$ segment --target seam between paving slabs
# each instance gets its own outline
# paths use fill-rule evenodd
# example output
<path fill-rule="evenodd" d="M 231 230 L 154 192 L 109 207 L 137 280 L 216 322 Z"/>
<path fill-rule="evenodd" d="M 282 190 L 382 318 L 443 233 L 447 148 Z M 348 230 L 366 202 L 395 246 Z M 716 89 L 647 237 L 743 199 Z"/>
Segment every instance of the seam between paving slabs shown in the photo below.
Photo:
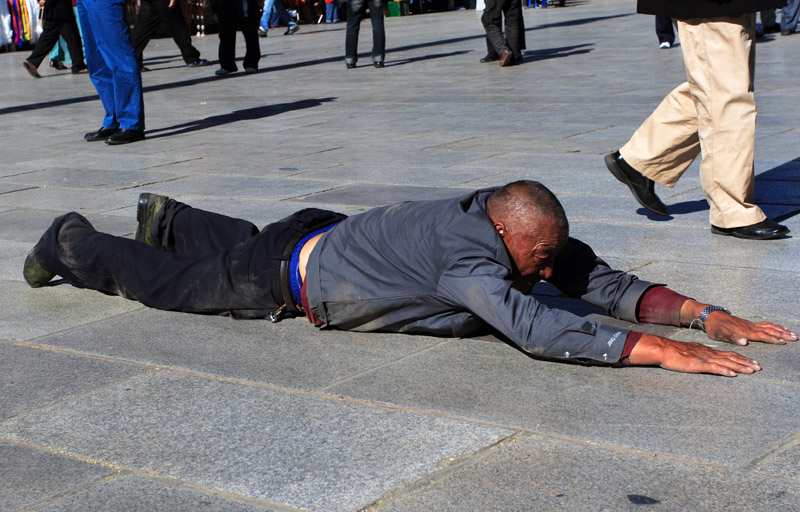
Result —
<path fill-rule="evenodd" d="M 779 441 L 766 450 L 760 455 L 752 459 L 741 467 L 750 470 L 755 469 L 757 466 L 766 461 L 789 450 L 794 447 L 800 445 L 800 430 L 798 430 L 780 441 Z"/>

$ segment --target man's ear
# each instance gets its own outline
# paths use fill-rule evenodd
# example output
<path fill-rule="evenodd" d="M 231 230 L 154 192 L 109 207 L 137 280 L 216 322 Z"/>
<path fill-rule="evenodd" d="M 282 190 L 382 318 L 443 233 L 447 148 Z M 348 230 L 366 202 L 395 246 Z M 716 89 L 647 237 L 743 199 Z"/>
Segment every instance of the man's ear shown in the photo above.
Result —
<path fill-rule="evenodd" d="M 502 222 L 496 222 L 495 221 L 494 226 L 498 233 L 501 238 L 504 238 L 507 232 L 507 228 L 505 226 Z"/>

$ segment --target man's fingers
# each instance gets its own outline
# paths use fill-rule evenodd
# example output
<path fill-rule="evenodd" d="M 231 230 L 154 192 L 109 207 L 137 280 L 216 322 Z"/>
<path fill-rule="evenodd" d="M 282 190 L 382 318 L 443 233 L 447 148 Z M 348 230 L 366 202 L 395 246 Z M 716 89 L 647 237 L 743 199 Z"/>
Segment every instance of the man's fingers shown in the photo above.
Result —
<path fill-rule="evenodd" d="M 663 368 L 679 371 L 694 373 L 708 373 L 731 377 L 741 373 L 750 374 L 762 369 L 760 364 L 754 360 L 731 351 L 719 351 L 698 343 L 681 343 L 668 340 L 661 364 Z"/>

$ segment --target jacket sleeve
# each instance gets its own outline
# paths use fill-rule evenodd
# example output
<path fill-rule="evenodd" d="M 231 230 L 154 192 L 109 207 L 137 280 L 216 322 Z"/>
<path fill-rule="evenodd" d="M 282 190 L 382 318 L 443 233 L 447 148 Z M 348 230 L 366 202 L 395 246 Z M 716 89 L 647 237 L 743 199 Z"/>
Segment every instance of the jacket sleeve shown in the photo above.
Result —
<path fill-rule="evenodd" d="M 540 303 L 532 296 L 524 294 L 513 288 L 509 269 L 498 262 L 485 258 L 466 258 L 458 261 L 443 273 L 438 284 L 438 293 L 473 313 L 527 352 L 536 355 L 559 359 L 589 360 L 610 363 L 618 363 L 629 330 L 612 327 L 589 320 L 563 310 L 552 309 Z"/>
<path fill-rule="evenodd" d="M 658 284 L 640 280 L 634 275 L 610 268 L 607 263 L 598 257 L 588 245 L 570 237 L 564 249 L 555 262 L 553 274 L 549 282 L 566 295 L 573 298 L 579 298 L 602 309 L 607 313 L 616 318 L 632 322 L 638 322 L 636 313 L 638 304 L 645 291 Z"/>

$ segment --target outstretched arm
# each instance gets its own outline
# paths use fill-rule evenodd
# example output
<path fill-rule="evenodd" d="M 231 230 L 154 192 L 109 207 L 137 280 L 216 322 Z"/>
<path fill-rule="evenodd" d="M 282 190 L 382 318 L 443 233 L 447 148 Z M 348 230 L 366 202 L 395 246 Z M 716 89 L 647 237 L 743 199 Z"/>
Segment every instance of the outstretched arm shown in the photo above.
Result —
<path fill-rule="evenodd" d="M 798 335 L 779 325 L 769 322 L 763 322 L 755 323 L 745 319 L 739 318 L 723 311 L 712 311 L 705 320 L 705 330 L 709 337 L 715 340 L 741 345 L 747 345 L 749 341 L 757 341 L 774 344 L 784 344 L 789 341 L 798 341 Z M 680 317 L 682 326 L 689 326 L 708 305 L 690 299 L 685 301 L 681 307 Z"/>

